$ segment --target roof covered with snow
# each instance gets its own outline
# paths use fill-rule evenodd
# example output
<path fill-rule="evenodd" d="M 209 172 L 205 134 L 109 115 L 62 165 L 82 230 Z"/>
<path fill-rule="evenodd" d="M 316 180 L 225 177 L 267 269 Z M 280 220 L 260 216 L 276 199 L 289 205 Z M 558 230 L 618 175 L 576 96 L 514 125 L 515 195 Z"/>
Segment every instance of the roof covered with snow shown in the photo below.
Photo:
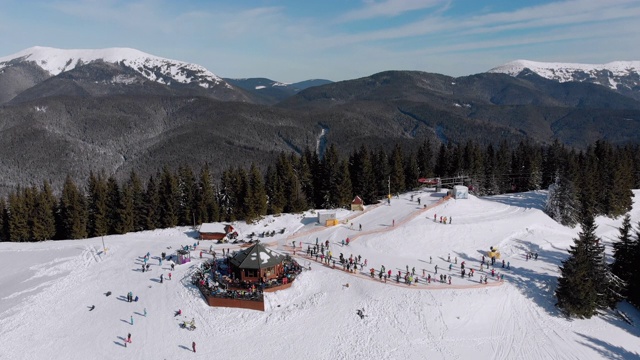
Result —
<path fill-rule="evenodd" d="M 257 243 L 246 249 L 237 252 L 230 261 L 234 265 L 242 269 L 258 269 L 272 267 L 283 262 L 284 257 L 283 255 L 265 247 L 261 243 Z"/>

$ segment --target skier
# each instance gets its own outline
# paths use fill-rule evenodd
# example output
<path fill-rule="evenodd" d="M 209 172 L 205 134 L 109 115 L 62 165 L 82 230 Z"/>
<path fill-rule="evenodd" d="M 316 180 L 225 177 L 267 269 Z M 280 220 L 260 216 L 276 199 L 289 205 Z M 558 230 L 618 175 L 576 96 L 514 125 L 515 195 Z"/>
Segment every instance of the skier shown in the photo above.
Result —
<path fill-rule="evenodd" d="M 451 277 L 449 274 L 448 279 L 448 283 L 450 286 L 451 282 Z"/>
<path fill-rule="evenodd" d="M 435 274 L 437 274 L 438 268 L 437 263 L 434 268 L 435 268 Z"/>
<path fill-rule="evenodd" d="M 430 255 L 430 264 L 432 264 L 432 258 Z"/>
<path fill-rule="evenodd" d="M 393 219 L 392 222 L 392 227 L 396 226 L 395 225 L 395 219 Z"/>
<path fill-rule="evenodd" d="M 344 238 L 341 242 L 342 246 L 346 245 L 345 244 Z"/>
<path fill-rule="evenodd" d="M 181 309 L 179 309 L 179 310 L 175 312 L 174 317 L 178 316 L 182 314 Z"/>
<path fill-rule="evenodd" d="M 196 345 L 195 341 L 193 342 L 192 343 L 192 347 L 194 354 L 196 351 Z"/>
<path fill-rule="evenodd" d="M 359 231 L 362 231 L 362 226 L 363 225 L 359 224 Z"/>
<path fill-rule="evenodd" d="M 94 310 L 95 309 L 95 305 L 92 305 L 89 310 L 90 311 Z"/>
<path fill-rule="evenodd" d="M 434 213 L 434 222 L 436 222 L 437 214 Z"/>
<path fill-rule="evenodd" d="M 537 251 L 534 255 L 534 260 L 537 260 L 538 256 L 538 255 Z"/>
<path fill-rule="evenodd" d="M 295 250 L 295 241 L 296 240 L 292 241 L 292 246 Z"/>
<path fill-rule="evenodd" d="M 346 244 L 348 247 L 350 240 L 349 238 L 346 238 Z"/>
<path fill-rule="evenodd" d="M 145 316 L 146 318 L 147 314 L 146 306 L 143 311 L 143 316 Z"/>
<path fill-rule="evenodd" d="M 450 225 L 452 221 L 452 217 L 449 217 L 449 223 Z"/>
<path fill-rule="evenodd" d="M 447 262 L 450 262 L 450 254 L 448 254 Z"/>
<path fill-rule="evenodd" d="M 174 263 L 171 263 L 171 270 L 174 271 L 175 265 Z"/>
<path fill-rule="evenodd" d="M 510 262 L 507 262 L 507 269 L 510 269 Z"/>
<path fill-rule="evenodd" d="M 412 267 L 412 275 L 415 275 L 415 267 Z"/>
<path fill-rule="evenodd" d="M 457 257 L 458 256 L 454 257 L 454 261 L 456 265 L 457 263 Z"/>
<path fill-rule="evenodd" d="M 200 251 L 199 256 L 199 258 L 202 258 L 203 253 L 204 252 Z"/>
<path fill-rule="evenodd" d="M 145 266 L 143 263 L 142 267 L 142 271 L 144 274 L 145 270 Z"/>
<path fill-rule="evenodd" d="M 502 268 L 505 268 L 505 261 L 503 258 L 502 263 Z"/>
<path fill-rule="evenodd" d="M 130 318 L 130 324 L 133 325 L 134 323 L 132 315 Z"/>
<path fill-rule="evenodd" d="M 421 198 L 418 198 L 417 201 L 418 201 L 418 205 L 420 205 L 421 201 Z"/>
<path fill-rule="evenodd" d="M 172 274 L 170 273 L 168 273 L 169 280 L 171 280 L 171 278 Z"/>
<path fill-rule="evenodd" d="M 161 274 L 160 277 L 160 282 L 162 285 L 163 281 L 163 274 Z"/>
<path fill-rule="evenodd" d="M 452 269 L 452 265 L 454 265 L 450 263 L 449 267 L 449 271 L 453 270 Z"/>

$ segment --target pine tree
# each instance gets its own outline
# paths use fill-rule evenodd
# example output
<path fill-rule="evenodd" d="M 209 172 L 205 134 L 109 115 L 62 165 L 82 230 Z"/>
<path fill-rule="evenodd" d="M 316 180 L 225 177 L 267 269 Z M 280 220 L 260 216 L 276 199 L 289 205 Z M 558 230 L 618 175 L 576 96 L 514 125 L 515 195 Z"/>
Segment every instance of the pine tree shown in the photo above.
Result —
<path fill-rule="evenodd" d="M 373 170 L 375 179 L 376 187 L 376 196 L 381 197 L 385 197 L 390 194 L 389 186 L 390 172 L 390 168 L 387 154 L 385 152 L 381 147 L 376 151 L 375 160 L 373 163 Z"/>
<path fill-rule="evenodd" d="M 12 242 L 24 242 L 29 241 L 30 234 L 29 227 L 29 215 L 25 199 L 22 190 L 19 188 L 9 194 L 8 202 L 9 216 L 9 236 Z"/>
<path fill-rule="evenodd" d="M 398 143 L 394 148 L 391 157 L 390 161 L 390 165 L 391 173 L 390 172 L 391 190 L 392 194 L 397 194 L 405 191 L 406 187 L 405 188 L 404 160 L 403 152 Z"/>
<path fill-rule="evenodd" d="M 102 236 L 108 234 L 107 193 L 107 187 L 106 180 L 104 173 L 96 174 L 90 171 L 87 188 L 88 190 L 87 199 L 88 213 L 87 228 L 89 236 L 92 237 Z"/>
<path fill-rule="evenodd" d="M 418 184 L 417 181 L 419 177 L 419 167 L 416 154 L 412 152 L 405 158 L 404 171 L 404 175 L 405 181 L 404 188 L 408 190 L 415 188 Z M 463 159 L 460 155 L 460 161 Z"/>
<path fill-rule="evenodd" d="M 160 226 L 163 228 L 175 227 L 178 223 L 178 214 L 177 214 L 179 206 L 178 202 L 179 196 L 178 182 L 173 173 L 169 170 L 168 166 L 164 166 L 161 175 L 160 182 L 158 187 L 159 209 L 159 214 Z"/>
<path fill-rule="evenodd" d="M 197 192 L 195 176 L 190 166 L 186 165 L 187 166 L 180 166 L 178 170 L 178 194 L 179 198 L 178 205 L 179 203 L 178 216 L 178 224 L 183 226 L 193 224 L 195 218 L 193 213 L 197 205 L 196 202 L 196 192 Z"/>
<path fill-rule="evenodd" d="M 350 205 L 351 201 L 353 197 L 352 188 L 351 177 L 349 171 L 349 165 L 346 160 L 342 160 L 339 165 L 340 170 L 337 176 L 336 188 L 335 191 L 337 195 L 337 206 L 344 208 Z"/>
<path fill-rule="evenodd" d="M 84 196 L 70 176 L 66 177 L 63 187 L 58 206 L 57 214 L 58 214 L 57 224 L 58 229 L 57 233 L 61 239 L 78 239 L 87 237 L 87 220 L 88 216 L 86 202 Z"/>
<path fill-rule="evenodd" d="M 38 205 L 40 209 L 39 211 L 42 217 L 43 234 L 44 236 L 43 240 L 53 239 L 56 235 L 56 224 L 55 220 L 56 212 L 56 204 L 57 200 L 53 193 L 53 191 L 49 182 L 45 180 L 43 183 L 39 196 Z"/>
<path fill-rule="evenodd" d="M 433 176 L 433 151 L 432 146 L 429 140 L 425 140 L 421 145 L 418 150 L 417 156 L 417 160 L 419 169 L 419 173 L 420 177 L 424 177 L 428 178 Z"/>
<path fill-rule="evenodd" d="M 219 217 L 219 213 L 217 201 L 208 164 L 205 164 L 201 169 L 199 177 L 198 190 L 196 193 L 196 200 L 197 204 L 196 211 L 196 222 L 198 223 L 218 221 Z"/>
<path fill-rule="evenodd" d="M 0 197 L 0 242 L 6 242 L 10 241 L 9 234 L 9 214 L 6 202 L 4 198 Z"/>
<path fill-rule="evenodd" d="M 121 194 L 120 187 L 114 176 L 110 176 L 107 181 L 106 187 L 106 214 L 107 230 L 108 234 L 120 234 L 123 227 L 122 224 L 121 211 Z"/>
<path fill-rule="evenodd" d="M 160 212 L 160 199 L 158 186 L 154 177 L 150 176 L 149 180 L 148 180 L 145 192 L 145 202 L 146 204 L 144 217 L 145 229 L 150 230 L 156 229 L 161 226 L 160 219 L 159 220 Z"/>
<path fill-rule="evenodd" d="M 145 201 L 145 193 L 142 182 L 137 173 L 133 169 L 130 173 L 129 178 L 127 184 L 130 187 L 132 194 L 131 193 L 133 204 L 133 231 L 143 231 L 146 227 L 146 223 L 145 219 L 146 209 L 147 205 Z"/>
<path fill-rule="evenodd" d="M 582 217 L 581 222 L 582 230 L 568 251 L 570 255 L 562 264 L 560 268 L 561 274 L 555 294 L 557 299 L 557 306 L 568 316 L 574 316 L 580 318 L 589 318 L 610 306 L 609 279 L 609 271 L 604 261 L 604 248 L 600 243 L 600 239 L 595 235 L 596 226 L 593 217 L 590 213 L 585 213 Z"/>
<path fill-rule="evenodd" d="M 119 226 L 116 230 L 117 232 L 122 234 L 134 231 L 135 227 L 135 213 L 134 194 L 132 185 L 129 183 L 125 183 L 121 189 L 120 203 L 118 208 L 120 223 L 119 221 Z"/>
<path fill-rule="evenodd" d="M 637 308 L 640 309 L 640 270 L 637 264 L 640 263 L 640 222 L 638 222 L 633 239 L 630 251 L 631 254 L 630 259 L 636 265 L 632 267 L 627 284 L 627 292 L 626 292 L 628 301 L 632 304 Z"/>
<path fill-rule="evenodd" d="M 548 215 L 557 222 L 565 226 L 573 227 L 578 223 L 579 211 L 580 206 L 577 200 L 576 192 L 573 184 L 566 176 L 558 175 L 556 177 L 555 183 L 549 187 L 548 195 L 544 211 Z"/>
<path fill-rule="evenodd" d="M 247 203 L 250 204 L 250 211 L 247 220 L 252 220 L 266 215 L 267 211 L 267 197 L 262 174 L 257 166 L 253 162 L 249 172 L 249 180 L 250 198 Z"/>

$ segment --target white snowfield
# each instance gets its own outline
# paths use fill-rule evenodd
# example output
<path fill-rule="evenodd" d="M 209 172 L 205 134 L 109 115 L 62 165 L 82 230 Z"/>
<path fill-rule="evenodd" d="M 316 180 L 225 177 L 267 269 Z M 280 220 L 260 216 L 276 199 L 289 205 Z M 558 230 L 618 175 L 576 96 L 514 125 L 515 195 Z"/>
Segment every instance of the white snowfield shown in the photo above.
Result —
<path fill-rule="evenodd" d="M 55 76 L 63 72 L 71 70 L 80 65 L 96 61 L 102 61 L 112 63 L 121 63 L 139 73 L 151 81 L 166 83 L 163 78 L 157 76 L 157 71 L 177 82 L 188 84 L 194 82 L 205 88 L 220 84 L 230 86 L 219 77 L 202 66 L 177 60 L 173 60 L 151 55 L 135 49 L 129 48 L 81 49 L 61 49 L 36 46 L 5 57 L 0 57 L 0 69 L 7 66 L 11 61 L 29 61 L 33 62 L 44 70 Z"/>
<path fill-rule="evenodd" d="M 579 230 L 560 226 L 540 211 L 546 195 L 545 191 L 448 201 L 437 205 L 443 194 L 425 191 L 403 194 L 391 200 L 391 205 L 370 206 L 360 216 L 342 209 L 337 216 L 347 222 L 330 229 L 316 224 L 313 213 L 269 216 L 257 224 L 233 223 L 242 239 L 252 232 L 276 231 L 276 235 L 262 240 L 276 251 L 289 252 L 295 239 L 299 263 L 312 268 L 303 272 L 290 289 L 265 294 L 265 311 L 208 307 L 188 276 L 200 262 L 211 258 L 211 254 L 199 259 L 200 250 L 208 251 L 213 242 L 203 241 L 192 254 L 194 260 L 171 271 L 168 262 L 158 265 L 157 255 L 197 241 L 190 228 L 176 228 L 104 237 L 107 252 L 103 251 L 102 238 L 34 243 L 0 243 L 0 359 L 402 359 L 640 359 L 640 313 L 624 302 L 620 307 L 634 323 L 629 325 L 612 313 L 586 320 L 567 320 L 554 308 L 558 268 Z M 327 267 L 299 255 L 317 240 L 329 241 L 334 257 L 359 255 L 369 263 L 358 275 Z M 495 270 L 504 276 L 503 283 L 490 276 L 487 286 L 478 284 L 481 255 L 496 246 L 512 269 L 504 270 L 498 260 Z M 370 278 L 368 268 L 379 270 L 382 264 L 394 273 L 415 267 L 420 283 L 412 286 Z M 598 231 L 611 255 L 611 241 L 616 238 L 621 219 L 597 218 Z M 433 276 L 436 263 L 439 272 L 452 276 L 452 284 L 425 284 L 422 273 Z M 460 278 L 461 261 L 477 271 L 473 278 Z M 150 251 L 150 272 L 140 272 L 141 258 Z M 178 323 L 194 318 L 197 330 L 181 329 Z M 634 227 L 640 219 L 637 191 L 632 216 Z M 213 245 L 219 256 L 222 248 L 238 249 L 237 245 Z M 525 260 L 526 251 L 538 252 L 538 260 Z M 126 302 L 128 291 L 139 297 L 139 302 Z M 439 224 L 440 215 L 452 218 L 452 224 Z M 446 260 L 449 253 L 453 264 L 450 272 Z M 191 351 L 192 341 L 197 343 L 197 354 Z M 124 346 L 128 332 L 133 342 Z M 355 312 L 364 308 L 363 320 Z M 340 245 L 349 236 L 350 246 Z M 182 316 L 173 316 L 179 308 Z"/>
<path fill-rule="evenodd" d="M 512 76 L 516 76 L 523 70 L 527 68 L 541 76 L 548 79 L 556 80 L 560 82 L 574 81 L 574 73 L 579 72 L 583 72 L 593 77 L 595 72 L 608 71 L 615 77 L 640 74 L 640 61 L 616 61 L 604 64 L 557 63 L 549 62 L 539 62 L 527 60 L 515 60 L 489 70 L 490 73 L 504 73 Z M 616 84 L 602 84 L 616 89 Z"/>

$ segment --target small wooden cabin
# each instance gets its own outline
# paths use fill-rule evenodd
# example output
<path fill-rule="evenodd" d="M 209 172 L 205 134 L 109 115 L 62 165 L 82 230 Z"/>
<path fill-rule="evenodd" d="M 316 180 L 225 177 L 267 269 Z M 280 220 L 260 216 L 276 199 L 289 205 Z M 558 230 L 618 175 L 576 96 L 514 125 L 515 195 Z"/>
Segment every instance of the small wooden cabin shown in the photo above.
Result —
<path fill-rule="evenodd" d="M 356 196 L 351 203 L 351 210 L 354 211 L 364 211 L 365 209 L 363 200 L 358 196 Z"/>

